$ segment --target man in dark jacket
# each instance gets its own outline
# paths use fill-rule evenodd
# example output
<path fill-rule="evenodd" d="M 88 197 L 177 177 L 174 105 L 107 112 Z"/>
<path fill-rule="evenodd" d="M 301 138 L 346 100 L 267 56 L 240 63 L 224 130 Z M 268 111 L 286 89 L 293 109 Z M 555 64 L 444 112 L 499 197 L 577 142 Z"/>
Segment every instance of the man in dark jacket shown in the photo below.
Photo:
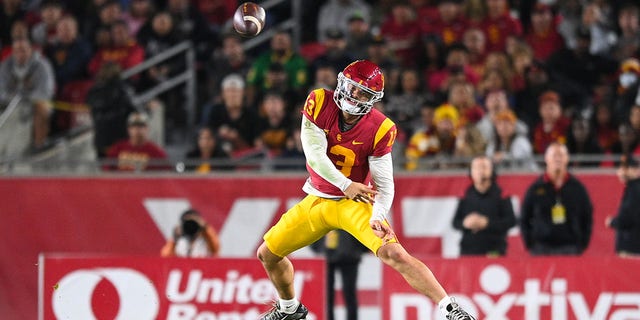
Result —
<path fill-rule="evenodd" d="M 640 169 L 636 160 L 631 156 L 624 156 L 617 174 L 621 182 L 626 185 L 618 212 L 618 215 L 614 217 L 608 216 L 605 222 L 606 226 L 610 228 L 616 229 L 616 238 L 615 249 L 618 254 L 622 256 L 635 255 L 640 255 Z"/>
<path fill-rule="evenodd" d="M 312 249 L 317 252 L 324 252 L 326 257 L 327 271 L 327 319 L 334 320 L 335 318 L 334 304 L 335 300 L 335 276 L 336 272 L 340 271 L 342 279 L 342 291 L 347 311 L 346 320 L 358 320 L 358 304 L 356 287 L 358 271 L 362 253 L 369 251 L 364 246 L 350 234 L 342 230 L 333 230 L 322 239 L 312 245 Z"/>
<path fill-rule="evenodd" d="M 459 202 L 453 221 L 453 227 L 464 232 L 460 245 L 460 255 L 505 255 L 507 246 L 506 238 L 508 230 L 515 225 L 515 217 L 512 205 L 509 198 L 503 198 L 501 189 L 497 184 L 495 180 L 496 175 L 491 160 L 484 155 L 473 159 L 470 166 L 470 175 L 472 183 L 466 191 L 464 196 Z"/>
<path fill-rule="evenodd" d="M 580 255 L 587 248 L 591 237 L 593 220 L 593 208 L 592 203 L 585 187 L 578 179 L 567 171 L 569 156 L 566 146 L 556 142 L 547 147 L 545 154 L 546 171 L 527 190 L 522 206 L 520 227 L 525 246 L 532 255 Z"/>

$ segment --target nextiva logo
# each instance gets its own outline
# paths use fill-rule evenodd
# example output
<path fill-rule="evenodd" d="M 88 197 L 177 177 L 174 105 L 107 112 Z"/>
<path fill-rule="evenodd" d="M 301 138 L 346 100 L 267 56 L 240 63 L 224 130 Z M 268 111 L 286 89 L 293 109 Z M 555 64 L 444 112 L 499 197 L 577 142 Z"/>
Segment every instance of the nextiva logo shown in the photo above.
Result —
<path fill-rule="evenodd" d="M 159 311 L 159 300 L 157 292 L 151 280 L 138 271 L 126 268 L 97 268 L 77 270 L 66 275 L 58 283 L 58 287 L 52 298 L 52 305 L 54 313 L 57 319 L 83 320 L 92 319 L 137 319 L 144 320 L 156 319 Z M 113 299 L 112 290 L 116 291 L 118 299 Z M 109 296 L 110 301 L 99 301 Z M 99 306 L 111 305 L 108 307 L 95 307 Z"/>
<path fill-rule="evenodd" d="M 508 315 L 514 308 L 520 308 L 518 318 L 525 320 L 544 320 L 548 319 L 559 320 L 577 319 L 582 320 L 621 320 L 640 319 L 640 292 L 600 292 L 594 303 L 588 303 L 583 293 L 569 290 L 566 279 L 562 278 L 543 279 L 531 278 L 524 279 L 523 292 L 517 292 L 509 291 L 512 284 L 512 278 L 510 273 L 504 266 L 497 264 L 492 264 L 483 269 L 478 280 L 482 291 L 468 295 L 460 294 L 452 294 L 467 311 L 477 317 L 482 313 L 484 319 L 511 319 Z M 439 310 L 430 300 L 419 294 L 402 294 L 390 294 L 390 312 L 393 320 L 406 320 L 409 309 L 417 314 L 417 319 L 442 319 Z M 541 291 L 541 281 L 550 282 L 550 292 Z M 594 278 L 605 275 L 601 274 L 594 274 Z"/>

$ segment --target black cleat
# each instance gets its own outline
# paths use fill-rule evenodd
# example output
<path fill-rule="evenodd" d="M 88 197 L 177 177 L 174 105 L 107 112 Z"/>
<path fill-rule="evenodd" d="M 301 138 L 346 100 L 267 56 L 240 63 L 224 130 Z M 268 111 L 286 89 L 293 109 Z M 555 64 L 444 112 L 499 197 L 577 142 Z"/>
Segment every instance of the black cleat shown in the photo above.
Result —
<path fill-rule="evenodd" d="M 305 320 L 308 313 L 307 309 L 301 302 L 295 312 L 292 314 L 285 313 L 281 311 L 278 304 L 276 303 L 271 310 L 261 316 L 260 320 Z"/>
<path fill-rule="evenodd" d="M 465 311 L 456 303 L 454 299 L 452 299 L 452 302 L 447 306 L 447 310 L 448 312 L 446 316 L 446 320 L 476 320 L 475 318 L 470 315 Z"/>

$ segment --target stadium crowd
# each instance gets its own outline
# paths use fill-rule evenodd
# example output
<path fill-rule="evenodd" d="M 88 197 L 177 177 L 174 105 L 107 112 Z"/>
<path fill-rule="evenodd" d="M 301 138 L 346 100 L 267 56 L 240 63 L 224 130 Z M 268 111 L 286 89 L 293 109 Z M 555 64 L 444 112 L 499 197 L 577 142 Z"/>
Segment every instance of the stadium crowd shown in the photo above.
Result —
<path fill-rule="evenodd" d="M 46 144 L 42 134 L 50 136 L 70 128 L 65 107 L 72 103 L 86 103 L 92 113 L 98 157 L 109 157 L 111 146 L 128 137 L 127 116 L 137 110 L 154 111 L 153 105 L 133 106 L 129 92 L 148 89 L 185 69 L 183 59 L 171 59 L 125 81 L 118 74 L 184 40 L 190 40 L 196 53 L 198 88 L 198 136 L 188 140 L 195 148 L 178 160 L 193 158 L 203 162 L 186 168 L 203 172 L 239 168 L 234 165 L 208 165 L 211 159 L 301 159 L 303 155 L 299 140 L 300 111 L 309 90 L 321 87 L 334 90 L 338 72 L 355 59 L 367 59 L 382 67 L 385 77 L 385 98 L 376 106 L 398 124 L 399 131 L 394 152 L 404 170 L 447 167 L 456 162 L 435 160 L 488 155 L 498 166 L 530 170 L 537 167 L 532 158 L 543 154 L 546 147 L 555 142 L 566 144 L 571 155 L 640 154 L 640 7 L 635 1 L 567 0 L 332 0 L 305 2 L 300 47 L 295 47 L 290 30 L 274 28 L 275 32 L 269 43 L 250 50 L 242 49 L 245 40 L 232 31 L 230 20 L 239 1 L 219 0 L 0 0 L 0 102 L 4 105 L 17 93 L 30 98 L 34 105 L 34 147 Z M 185 90 L 182 86 L 161 95 L 153 102 L 165 105 L 166 144 L 174 143 L 175 131 L 186 130 Z M 267 10 L 267 29 L 284 19 L 291 3 L 285 3 L 283 8 Z M 572 160 L 571 166 L 606 166 L 612 163 Z M 28 91 L 53 81 L 56 90 Z M 128 154 L 127 158 L 149 159 L 149 155 Z M 38 77 L 30 76 L 34 65 L 41 66 Z M 286 164 L 275 168 L 300 168 Z"/>

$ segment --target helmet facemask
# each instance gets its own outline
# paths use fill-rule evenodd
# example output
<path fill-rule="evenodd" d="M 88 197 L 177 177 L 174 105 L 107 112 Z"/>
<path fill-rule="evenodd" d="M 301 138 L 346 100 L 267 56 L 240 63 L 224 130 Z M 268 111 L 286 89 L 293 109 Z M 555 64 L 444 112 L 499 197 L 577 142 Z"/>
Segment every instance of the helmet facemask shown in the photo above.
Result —
<path fill-rule="evenodd" d="M 352 115 L 366 115 L 373 107 L 374 103 L 381 101 L 383 95 L 383 91 L 375 91 L 347 77 L 341 72 L 338 75 L 337 86 L 333 96 L 334 100 L 341 110 Z"/>

